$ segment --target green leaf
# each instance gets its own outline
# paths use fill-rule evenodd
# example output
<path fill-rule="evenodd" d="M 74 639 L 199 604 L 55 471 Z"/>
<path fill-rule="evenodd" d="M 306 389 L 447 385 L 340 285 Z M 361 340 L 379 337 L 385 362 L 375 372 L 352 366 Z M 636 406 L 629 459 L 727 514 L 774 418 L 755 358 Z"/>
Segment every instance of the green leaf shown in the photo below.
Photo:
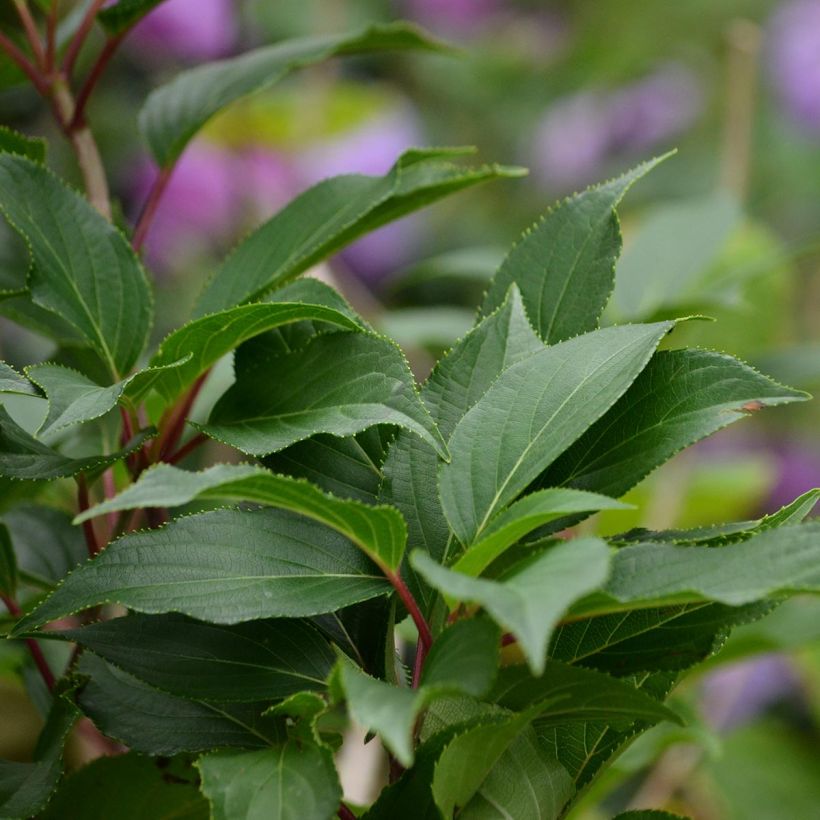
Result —
<path fill-rule="evenodd" d="M 424 553 L 416 551 L 411 554 L 411 563 L 429 584 L 452 599 L 480 604 L 498 624 L 512 633 L 521 645 L 534 674 L 541 674 L 544 668 L 546 650 L 553 628 L 571 603 L 598 587 L 606 580 L 609 568 L 609 550 L 603 542 L 594 538 L 580 538 L 573 541 L 558 544 L 516 566 L 501 580 L 476 579 L 440 566 Z"/>
<path fill-rule="evenodd" d="M 24 395 L 38 395 L 36 389 L 27 378 L 19 373 L 12 367 L 4 362 L 0 362 L 0 393 L 8 393 Z"/>
<path fill-rule="evenodd" d="M 18 580 L 18 571 L 17 562 L 8 527 L 4 524 L 0 523 L 0 593 L 12 599 L 16 597 L 16 592 Z"/>
<path fill-rule="evenodd" d="M 7 818 L 29 817 L 38 813 L 44 806 L 60 780 L 63 768 L 63 749 L 68 735 L 78 716 L 78 711 L 66 695 L 57 695 L 54 699 L 45 725 L 38 739 L 31 764 L 0 760 L 0 816 Z"/>
<path fill-rule="evenodd" d="M 281 733 L 277 721 L 261 715 L 267 704 L 230 703 L 222 704 L 178 697 L 159 691 L 92 655 L 83 655 L 78 666 L 79 673 L 89 678 L 77 697 L 82 710 L 105 735 L 123 743 L 135 751 L 153 755 L 172 755 L 184 752 L 196 752 L 221 747 L 261 748 L 279 741 Z"/>
<path fill-rule="evenodd" d="M 10 531 L 21 572 L 42 586 L 49 587 L 59 581 L 73 568 L 87 558 L 87 546 L 80 528 L 72 526 L 70 516 L 63 511 L 41 505 L 27 504 L 18 504 L 3 515 L 3 521 Z"/>
<path fill-rule="evenodd" d="M 170 167 L 194 135 L 208 120 L 227 106 L 247 95 L 270 87 L 294 70 L 337 56 L 392 50 L 418 50 L 441 51 L 443 46 L 415 27 L 400 23 L 373 26 L 355 34 L 311 37 L 288 41 L 250 51 L 236 57 L 197 67 L 179 74 L 169 83 L 152 92 L 140 114 L 139 125 L 160 167 Z"/>
<path fill-rule="evenodd" d="M 779 385 L 730 356 L 703 350 L 676 350 L 657 353 L 624 396 L 538 479 L 538 486 L 567 485 L 616 497 L 623 494 L 658 466 L 686 447 L 763 406 L 776 405 L 805 400 L 807 394 Z"/>
<path fill-rule="evenodd" d="M 631 810 L 617 815 L 613 820 L 688 820 L 682 816 L 659 810 Z"/>
<path fill-rule="evenodd" d="M 197 304 L 195 313 L 201 315 L 259 299 L 268 291 L 289 281 L 360 236 L 443 197 L 470 186 L 493 179 L 520 175 L 518 170 L 495 165 L 464 168 L 447 160 L 470 149 L 414 149 L 401 155 L 388 173 L 382 177 L 347 175 L 330 178 L 307 190 L 256 230 L 236 248 L 209 282 Z"/>
<path fill-rule="evenodd" d="M 134 614 L 76 629 L 41 633 L 47 637 L 75 641 L 117 667 L 150 685 L 173 694 L 205 701 L 259 701 L 280 699 L 305 690 L 321 690 L 336 658 L 329 645 L 312 626 L 298 620 L 259 620 L 233 626 L 207 624 L 179 615 L 142 615 Z"/>
<path fill-rule="evenodd" d="M 490 522 L 481 538 L 475 543 L 455 562 L 452 569 L 467 575 L 478 576 L 507 549 L 530 532 L 548 522 L 570 513 L 625 509 L 630 506 L 597 494 L 559 488 L 551 488 L 527 495 L 496 515 Z"/>
<path fill-rule="evenodd" d="M 325 493 L 306 481 L 273 474 L 262 468 L 249 465 L 216 465 L 201 472 L 194 473 L 161 463 L 144 472 L 138 481 L 117 496 L 77 516 L 75 523 L 109 512 L 150 507 L 174 507 L 198 499 L 217 498 L 268 505 L 298 513 L 326 525 L 352 541 L 387 573 L 396 570 L 401 562 L 406 540 L 406 527 L 400 515 L 394 508 L 386 506 L 377 507 L 350 500 L 337 499 Z"/>
<path fill-rule="evenodd" d="M 196 785 L 195 773 L 183 759 L 157 760 L 131 752 L 124 755 L 99 758 L 84 766 L 65 781 L 37 820 L 65 820 L 70 817 L 86 820 L 110 820 L 113 816 L 120 820 L 209 820 L 209 807 Z"/>
<path fill-rule="evenodd" d="M 110 5 L 98 12 L 97 19 L 109 35 L 119 35 L 126 31 L 165 0 L 120 0 L 116 4 Z"/>
<path fill-rule="evenodd" d="M 255 369 L 243 371 L 235 383 L 214 407 L 208 424 L 197 427 L 205 433 L 246 453 L 260 456 L 269 454 L 319 433 L 348 436 L 380 424 L 393 424 L 410 430 L 430 445 L 443 458 L 447 458 L 447 449 L 443 439 L 417 394 L 413 376 L 400 349 L 388 340 L 370 334 L 325 334 L 313 338 L 302 348 L 272 361 L 260 361 Z M 268 376 L 272 367 L 277 376 L 274 380 Z"/>
<path fill-rule="evenodd" d="M 491 284 L 481 309 L 484 316 L 501 304 L 511 284 L 518 284 L 527 313 L 540 337 L 552 344 L 595 329 L 613 288 L 615 266 L 622 244 L 619 224 L 615 208 L 631 185 L 666 157 L 661 157 L 642 164 L 620 177 L 566 199 L 525 233 L 506 258 Z"/>
<path fill-rule="evenodd" d="M 496 676 L 499 650 L 499 635 L 497 627 L 486 618 L 458 621 L 444 631 L 434 642 L 425 662 L 420 686 L 429 688 L 440 687 L 453 691 L 459 691 L 477 698 L 483 697 L 490 689 Z"/>
<path fill-rule="evenodd" d="M 421 397 L 445 439 L 449 439 L 461 418 L 485 393 L 505 369 L 544 348 L 529 324 L 517 289 L 514 285 L 503 306 L 486 318 L 438 362 L 421 391 Z M 408 541 L 410 548 L 422 549 L 438 561 L 446 561 L 451 534 L 439 500 L 436 482 L 431 479 L 437 468 L 436 455 L 414 436 L 401 431 L 390 449 L 383 468 L 384 476 L 381 497 L 398 508 L 408 522 Z M 411 567 L 407 573 L 413 593 L 427 612 L 432 604 L 432 595 L 429 589 L 418 581 Z"/>
<path fill-rule="evenodd" d="M 820 522 L 765 531 L 743 542 L 720 547 L 644 543 L 622 548 L 613 554 L 610 578 L 600 593 L 592 595 L 573 609 L 573 614 L 595 614 L 627 608 L 664 606 L 712 600 L 732 606 L 739 606 L 772 596 L 803 592 L 820 593 Z"/>
<path fill-rule="evenodd" d="M 597 721 L 631 724 L 637 720 L 651 724 L 666 720 L 681 724 L 679 716 L 660 702 L 630 685 L 602 673 L 550 660 L 547 664 L 544 673 L 534 678 L 525 667 L 518 666 L 502 668 L 491 698 L 501 706 L 518 713 L 539 704 L 545 704 L 538 710 L 537 721 L 540 727 Z"/>
<path fill-rule="evenodd" d="M 173 332 L 164 340 L 150 362 L 151 368 L 168 368 L 148 385 L 159 392 L 169 402 L 190 383 L 222 357 L 247 340 L 274 328 L 293 323 L 310 320 L 354 331 L 362 329 L 361 324 L 338 310 L 321 305 L 292 303 L 267 303 L 240 306 L 194 320 Z M 138 385 L 137 396 L 145 392 L 144 385 Z M 185 360 L 181 366 L 169 367 L 180 360 Z M 129 395 L 136 391 L 131 389 Z"/>
<path fill-rule="evenodd" d="M 152 614 L 178 612 L 213 623 L 230 624 L 265 617 L 301 617 L 327 612 L 389 592 L 390 587 L 378 570 L 350 541 L 324 526 L 286 511 L 265 509 L 256 511 L 219 510 L 178 519 L 159 529 L 132 534 L 113 542 L 99 555 L 70 574 L 48 599 L 17 625 L 22 632 L 85 608 L 105 602 L 116 602 L 140 612 Z"/>
<path fill-rule="evenodd" d="M 242 753 L 215 752 L 202 756 L 196 763 L 202 775 L 202 791 L 211 802 L 211 820 L 234 820 L 239 817 L 251 820 L 301 820 L 307 818 L 318 820 L 330 820 L 335 817 L 343 792 L 329 751 L 316 746 L 304 745 L 291 741 L 269 749 Z"/>
<path fill-rule="evenodd" d="M 27 241 L 31 253 L 30 288 L 34 303 L 67 321 L 100 357 L 115 381 L 127 374 L 144 348 L 152 321 L 152 299 L 147 279 L 138 259 L 121 233 L 101 216 L 84 198 L 69 188 L 44 167 L 25 158 L 0 154 L 0 209 L 11 224 Z"/>
<path fill-rule="evenodd" d="M 0 153 L 9 153 L 19 155 L 41 164 L 45 163 L 47 144 L 43 138 L 33 138 L 18 132 L 4 125 L 0 125 Z"/>
<path fill-rule="evenodd" d="M 549 347 L 507 369 L 458 424 L 450 440 L 452 460 L 439 471 L 439 487 L 443 509 L 456 536 L 467 547 L 482 534 L 492 517 L 509 503 L 616 402 L 643 369 L 663 336 L 671 329 L 673 323 L 614 327 L 592 332 Z"/>
<path fill-rule="evenodd" d="M 33 480 L 49 480 L 57 478 L 74 476 L 80 473 L 94 473 L 123 459 L 140 448 L 145 441 L 155 434 L 155 430 L 151 428 L 141 431 L 121 450 L 111 454 L 79 458 L 73 458 L 60 453 L 29 435 L 13 421 L 4 408 L 0 407 L 0 475 L 16 479 Z"/>

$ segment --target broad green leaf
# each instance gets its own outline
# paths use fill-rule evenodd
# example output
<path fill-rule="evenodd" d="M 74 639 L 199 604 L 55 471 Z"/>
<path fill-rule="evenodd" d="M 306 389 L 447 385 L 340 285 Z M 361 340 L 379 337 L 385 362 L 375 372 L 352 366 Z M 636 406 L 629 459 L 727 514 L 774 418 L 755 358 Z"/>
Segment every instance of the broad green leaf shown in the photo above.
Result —
<path fill-rule="evenodd" d="M 480 604 L 498 624 L 515 636 L 526 656 L 534 674 L 541 674 L 544 668 L 546 648 L 554 627 L 569 606 L 575 601 L 603 584 L 609 572 L 609 550 L 603 542 L 594 538 L 580 538 L 573 541 L 558 544 L 516 566 L 510 573 L 500 580 L 477 579 L 442 567 L 421 551 L 412 552 L 411 563 L 427 582 L 450 599 Z"/>
<path fill-rule="evenodd" d="M 496 515 L 490 522 L 481 538 L 469 548 L 453 565 L 453 570 L 476 577 L 507 549 L 533 530 L 552 520 L 571 513 L 624 509 L 629 507 L 606 496 L 560 488 L 551 488 L 527 495 Z"/>
<path fill-rule="evenodd" d="M 32 138 L 0 124 L 0 153 L 9 153 L 19 155 L 41 164 L 45 163 L 47 143 L 43 138 Z"/>
<path fill-rule="evenodd" d="M 196 785 L 196 773 L 184 759 L 158 760 L 131 752 L 124 755 L 99 758 L 84 766 L 65 781 L 43 812 L 38 816 L 38 820 L 65 820 L 70 817 L 86 820 L 146 820 L 209 820 L 209 806 Z"/>
<path fill-rule="evenodd" d="M 401 562 L 406 540 L 406 527 L 399 513 L 391 507 L 366 505 L 359 502 L 334 498 L 306 481 L 273 474 L 263 468 L 250 465 L 215 465 L 201 472 L 188 472 L 164 463 L 145 471 L 137 482 L 115 497 L 92 508 L 74 519 L 78 523 L 108 512 L 149 507 L 174 507 L 198 499 L 217 498 L 268 505 L 295 512 L 328 526 L 348 538 L 387 572 L 395 571 Z"/>
<path fill-rule="evenodd" d="M 4 818 L 20 818 L 35 815 L 44 807 L 59 781 L 63 771 L 63 749 L 68 735 L 78 717 L 78 711 L 66 695 L 57 695 L 54 699 L 45 725 L 38 739 L 31 763 L 0 761 L 0 815 Z"/>
<path fill-rule="evenodd" d="M 618 497 L 680 450 L 762 407 L 805 400 L 807 394 L 779 385 L 730 356 L 703 350 L 676 350 L 658 352 L 623 397 L 538 479 L 538 486 L 566 485 Z"/>
<path fill-rule="evenodd" d="M 650 723 L 668 720 L 681 724 L 681 719 L 662 703 L 628 684 L 599 672 L 550 660 L 541 676 L 533 677 L 527 668 L 520 666 L 507 667 L 501 670 L 491 698 L 501 706 L 518 713 L 540 703 L 546 704 L 538 712 L 537 720 L 540 727 L 554 726 L 595 720 L 629 724 L 637 720 Z"/>
<path fill-rule="evenodd" d="M 439 488 L 444 512 L 456 536 L 467 547 L 483 533 L 493 516 L 516 497 L 620 398 L 648 362 L 659 342 L 673 325 L 667 321 L 662 323 L 604 328 L 549 347 L 507 369 L 458 424 L 450 440 L 453 460 L 439 470 Z"/>
<path fill-rule="evenodd" d="M 167 401 L 171 400 L 189 384 L 223 356 L 247 340 L 273 328 L 292 323 L 310 320 L 354 331 L 361 329 L 361 325 L 354 319 L 334 309 L 322 305 L 291 303 L 267 303 L 240 306 L 194 320 L 173 332 L 164 340 L 150 362 L 151 368 L 168 368 L 148 385 L 159 392 Z M 138 384 L 128 392 L 137 396 L 145 392 L 145 385 Z M 180 366 L 170 367 L 179 360 L 186 360 Z"/>
<path fill-rule="evenodd" d="M 85 654 L 80 661 L 77 671 L 89 679 L 78 694 L 78 702 L 82 710 L 105 735 L 121 742 L 137 752 L 167 756 L 187 752 L 197 752 L 223 747 L 261 748 L 277 742 L 282 734 L 277 721 L 261 715 L 267 704 L 234 703 L 224 704 L 178 697 L 157 690 L 98 658 Z"/>
<path fill-rule="evenodd" d="M 562 809 L 574 794 L 574 787 L 567 771 L 539 742 L 533 730 L 528 728 L 515 738 L 494 764 L 477 790 L 459 815 L 460 820 L 506 820 L 510 818 L 541 818 L 545 820 L 557 820 L 561 815 Z"/>
<path fill-rule="evenodd" d="M 465 168 L 447 160 L 469 149 L 414 149 L 401 155 L 391 170 L 383 177 L 348 175 L 330 178 L 307 190 L 256 230 L 235 249 L 207 285 L 196 306 L 196 315 L 202 315 L 261 298 L 267 292 L 287 282 L 360 236 L 425 205 L 464 188 L 492 179 L 520 175 L 518 170 L 495 165 Z"/>
<path fill-rule="evenodd" d="M 0 475 L 16 479 L 37 480 L 49 480 L 62 477 L 68 477 L 83 473 L 94 473 L 124 458 L 141 447 L 143 443 L 156 432 L 152 427 L 140 432 L 121 450 L 112 454 L 75 458 L 60 453 L 29 435 L 13 421 L 4 408 L 0 407 Z"/>
<path fill-rule="evenodd" d="M 610 308 L 619 321 L 644 319 L 655 314 L 660 310 L 695 304 L 713 303 L 726 297 L 717 289 L 725 285 L 718 276 L 709 276 L 732 234 L 741 225 L 742 213 L 739 203 L 724 190 L 695 198 L 674 201 L 653 208 L 630 242 L 618 264 Z"/>
<path fill-rule="evenodd" d="M 0 393 L 8 393 L 26 395 L 37 395 L 37 390 L 26 377 L 17 372 L 14 368 L 4 362 L 0 362 Z"/>
<path fill-rule="evenodd" d="M 140 612 L 151 614 L 178 612 L 213 623 L 230 624 L 266 617 L 300 617 L 324 613 L 388 592 L 391 588 L 376 567 L 346 538 L 312 520 L 281 510 L 268 509 L 255 511 L 219 510 L 177 519 L 162 528 L 128 535 L 110 544 L 102 553 L 70 574 L 48 599 L 17 625 L 23 632 L 73 612 L 105 602 L 116 602 Z"/>
<path fill-rule="evenodd" d="M 63 511 L 41 505 L 25 503 L 17 505 L 3 515 L 3 521 L 10 531 L 20 571 L 27 578 L 42 586 L 49 587 L 61 580 L 70 570 L 87 558 L 87 546 L 80 528 L 72 526 L 71 517 Z"/>
<path fill-rule="evenodd" d="M 703 660 L 721 647 L 732 627 L 754 621 L 771 611 L 772 604 L 765 602 L 738 607 L 711 603 L 636 610 L 568 623 L 556 630 L 549 653 L 556 660 L 590 667 L 619 676 L 646 671 L 686 669 Z"/>
<path fill-rule="evenodd" d="M 0 593 L 11 598 L 15 598 L 18 580 L 18 572 L 17 561 L 13 547 L 9 530 L 5 524 L 0 523 Z"/>
<path fill-rule="evenodd" d="M 427 661 L 421 685 L 416 689 L 395 686 L 367 675 L 348 662 L 341 662 L 336 675 L 351 716 L 362 726 L 379 734 L 385 744 L 403 765 L 410 766 L 414 759 L 413 730 L 421 711 L 438 698 L 455 694 L 466 694 L 479 697 L 487 693 L 495 677 L 498 654 L 498 632 L 490 622 L 478 620 L 452 625 L 434 644 Z"/>
<path fill-rule="evenodd" d="M 485 315 L 500 305 L 512 283 L 518 284 L 527 313 L 540 337 L 550 344 L 568 339 L 596 328 L 614 286 L 615 266 L 622 244 L 619 223 L 615 208 L 631 185 L 666 157 L 661 157 L 642 164 L 620 177 L 564 200 L 524 234 L 505 259 L 490 286 L 481 309 Z"/>
<path fill-rule="evenodd" d="M 255 370 L 243 372 L 214 408 L 208 423 L 198 427 L 206 434 L 249 454 L 263 456 L 320 433 L 348 436 L 380 424 L 391 424 L 406 428 L 424 440 L 443 458 L 447 458 L 447 448 L 441 435 L 418 396 L 413 376 L 401 351 L 394 343 L 377 336 L 363 334 L 327 334 L 314 337 L 303 348 L 270 361 L 261 361 Z"/>
<path fill-rule="evenodd" d="M 612 555 L 611 574 L 603 590 L 578 603 L 572 614 L 596 614 L 640 607 L 652 607 L 711 601 L 738 606 L 773 596 L 802 592 L 820 593 L 820 522 L 765 531 L 743 542 L 720 547 L 644 543 L 622 548 Z"/>
<path fill-rule="evenodd" d="M 84 198 L 68 187 L 42 166 L 22 157 L 0 154 L 0 209 L 11 224 L 27 241 L 31 255 L 29 283 L 34 304 L 56 314 L 71 325 L 104 362 L 114 381 L 126 375 L 144 348 L 152 321 L 152 298 L 147 280 L 139 261 L 122 234 L 102 217 Z"/>
<path fill-rule="evenodd" d="M 41 633 L 47 637 L 75 641 L 124 671 L 150 685 L 173 694 L 208 701 L 259 701 L 280 699 L 301 691 L 322 689 L 337 657 L 314 627 L 297 620 L 259 620 L 233 626 L 209 624 L 178 615 L 134 615 L 103 621 L 78 629 Z"/>
<path fill-rule="evenodd" d="M 439 361 L 421 391 L 421 397 L 445 439 L 449 439 L 461 418 L 487 391 L 503 370 L 544 348 L 529 324 L 517 288 L 513 287 L 503 306 L 485 319 Z M 423 550 L 439 561 L 446 561 L 451 534 L 439 501 L 436 483 L 432 478 L 437 468 L 436 455 L 414 436 L 401 432 L 390 448 L 383 470 L 384 478 L 381 497 L 399 509 L 408 522 L 408 546 Z M 432 591 L 416 579 L 414 571 L 408 567 L 407 575 L 413 591 L 427 612 L 432 603 Z"/>
<path fill-rule="evenodd" d="M 234 820 L 239 817 L 248 820 L 330 820 L 335 817 L 342 797 L 342 792 L 332 757 L 326 749 L 310 745 L 303 745 L 290 741 L 265 750 L 249 752 L 213 752 L 203 756 L 196 763 L 202 775 L 202 791 L 211 803 L 211 820 Z"/>
<path fill-rule="evenodd" d="M 250 51 L 235 57 L 200 66 L 178 74 L 171 82 L 155 90 L 148 98 L 139 118 L 140 128 L 158 164 L 162 167 L 170 167 L 194 135 L 208 120 L 227 106 L 247 95 L 270 87 L 292 71 L 337 56 L 391 50 L 422 50 L 439 51 L 444 47 L 419 29 L 400 22 L 381 26 L 374 26 L 354 34 L 311 37 L 288 41 Z"/>
<path fill-rule="evenodd" d="M 120 1 L 103 9 L 97 14 L 97 19 L 108 34 L 113 35 L 122 34 L 165 0 L 118 0 Z"/>

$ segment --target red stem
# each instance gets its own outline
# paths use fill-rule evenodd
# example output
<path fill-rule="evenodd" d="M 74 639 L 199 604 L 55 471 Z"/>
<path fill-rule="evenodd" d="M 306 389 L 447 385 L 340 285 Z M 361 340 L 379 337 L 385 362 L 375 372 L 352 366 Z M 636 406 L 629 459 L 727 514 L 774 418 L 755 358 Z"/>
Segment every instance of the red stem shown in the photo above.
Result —
<path fill-rule="evenodd" d="M 26 75 L 41 96 L 47 97 L 49 93 L 48 87 L 44 79 L 35 67 L 13 41 L 9 39 L 6 35 L 0 32 L 0 46 Z"/>
<path fill-rule="evenodd" d="M 59 0 L 53 0 L 52 5 L 47 18 L 46 41 L 46 71 L 50 72 L 55 68 L 56 52 L 56 33 L 58 17 L 59 4 Z"/>
<path fill-rule="evenodd" d="M 513 644 L 517 642 L 517 638 L 510 633 L 507 633 L 502 636 L 501 641 L 501 646 L 504 647 Z"/>
<path fill-rule="evenodd" d="M 192 438 L 175 453 L 165 460 L 170 464 L 175 464 L 182 460 L 204 443 L 208 441 L 208 437 L 201 432 Z"/>
<path fill-rule="evenodd" d="M 93 523 L 90 519 L 83 522 L 82 526 L 88 550 L 89 556 L 93 558 L 102 550 L 93 527 Z M 79 474 L 76 479 L 78 487 L 78 506 L 80 512 L 86 512 L 90 507 L 90 502 L 87 482 L 84 474 Z"/>
<path fill-rule="evenodd" d="M 417 628 L 419 635 L 420 648 L 423 649 L 424 655 L 428 652 L 432 644 L 432 635 L 429 626 L 426 621 L 409 589 L 399 574 L 386 569 L 385 573 L 387 578 L 398 594 L 407 609 Z"/>
<path fill-rule="evenodd" d="M 114 55 L 127 32 L 125 31 L 108 39 L 78 93 L 73 117 L 70 127 L 75 128 L 80 127 L 84 121 L 84 113 L 89 98 L 111 59 Z"/>
<path fill-rule="evenodd" d="M 138 253 L 143 246 L 161 200 L 173 172 L 173 166 L 161 169 L 144 204 L 133 233 L 132 246 Z"/>
<path fill-rule="evenodd" d="M 337 813 L 340 820 L 356 820 L 356 816 L 344 803 L 340 803 Z"/>
<path fill-rule="evenodd" d="M 37 64 L 39 68 L 44 69 L 47 64 L 45 54 L 36 25 L 26 4 L 25 0 L 14 0 L 15 5 L 28 41 L 30 45 Z"/>
<path fill-rule="evenodd" d="M 36 640 L 27 637 L 24 641 L 33 660 L 39 672 L 49 691 L 53 691 L 56 682 L 53 674 L 45 658 L 39 645 Z M 4 594 L 0 594 L 1 599 L 12 616 L 18 618 L 22 615 L 22 611 L 20 607 L 14 599 Z"/>
<path fill-rule="evenodd" d="M 66 78 L 70 78 L 78 56 L 87 37 L 93 26 L 97 14 L 105 2 L 105 0 L 94 0 L 80 24 L 68 48 L 63 64 L 63 68 Z"/>
<path fill-rule="evenodd" d="M 420 639 L 417 643 L 412 682 L 412 688 L 416 689 L 419 686 L 426 658 L 427 651 Z"/>
<path fill-rule="evenodd" d="M 158 455 L 158 460 L 166 462 L 173 452 L 185 429 L 185 423 L 210 371 L 206 371 L 198 377 L 183 400 L 172 413 L 167 423 L 166 429 L 159 442 Z"/>

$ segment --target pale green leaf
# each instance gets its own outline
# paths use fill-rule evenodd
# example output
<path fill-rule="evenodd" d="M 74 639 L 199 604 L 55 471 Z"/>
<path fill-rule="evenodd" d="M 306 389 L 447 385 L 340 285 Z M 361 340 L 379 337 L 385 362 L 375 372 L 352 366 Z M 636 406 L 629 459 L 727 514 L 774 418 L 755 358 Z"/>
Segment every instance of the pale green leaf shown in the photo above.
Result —
<path fill-rule="evenodd" d="M 70 613 L 105 602 L 116 602 L 140 612 L 152 614 L 179 612 L 213 623 L 232 624 L 265 617 L 300 617 L 324 613 L 389 592 L 390 587 L 377 568 L 347 539 L 324 526 L 283 510 L 266 509 L 255 511 L 220 510 L 178 519 L 159 529 L 131 534 L 112 543 L 99 555 L 70 574 L 54 593 L 16 626 L 24 632 Z"/>
<path fill-rule="evenodd" d="M 335 817 L 342 795 L 341 788 L 331 755 L 324 749 L 311 745 L 302 745 L 291 741 L 268 749 L 249 752 L 212 752 L 201 757 L 196 764 L 202 775 L 202 791 L 211 803 L 211 820 L 304 820 L 330 820 Z"/>
<path fill-rule="evenodd" d="M 391 170 L 384 176 L 347 175 L 330 178 L 307 190 L 256 230 L 236 248 L 209 282 L 196 306 L 196 314 L 201 315 L 260 298 L 267 292 L 287 282 L 360 236 L 425 205 L 464 188 L 492 179 L 519 175 L 519 170 L 493 165 L 465 168 L 447 160 L 470 149 L 414 149 L 401 155 Z"/>
<path fill-rule="evenodd" d="M 11 224 L 27 241 L 31 255 L 29 286 L 34 303 L 68 322 L 100 357 L 115 381 L 127 374 L 144 348 L 152 321 L 152 298 L 146 276 L 135 254 L 122 234 L 102 217 L 86 200 L 59 180 L 43 166 L 18 156 L 0 154 L 0 209 Z"/>
<path fill-rule="evenodd" d="M 571 513 L 590 512 L 601 510 L 629 509 L 629 505 L 623 504 L 608 497 L 586 492 L 559 488 L 551 488 L 527 495 L 496 515 L 490 522 L 481 538 L 469 548 L 452 566 L 453 570 L 476 577 L 507 549 L 533 530 L 552 520 Z"/>
<path fill-rule="evenodd" d="M 622 243 L 618 218 L 614 210 L 629 187 L 666 157 L 662 157 L 642 164 L 620 177 L 564 200 L 524 234 L 505 259 L 490 286 L 482 306 L 482 313 L 487 314 L 501 304 L 511 284 L 515 283 L 520 289 L 527 312 L 541 338 L 551 344 L 595 329 L 614 286 L 615 265 Z"/>
<path fill-rule="evenodd" d="M 628 325 L 595 331 L 544 349 L 506 370 L 458 424 L 450 440 L 453 459 L 439 470 L 439 484 L 442 506 L 454 533 L 466 547 L 480 536 L 496 513 L 505 507 L 616 402 L 643 369 L 663 336 L 672 328 L 672 322 L 643 325 Z"/>
<path fill-rule="evenodd" d="M 200 472 L 189 472 L 164 463 L 145 471 L 138 481 L 117 496 L 94 507 L 78 516 L 76 523 L 110 512 L 149 507 L 174 507 L 199 499 L 215 498 L 262 504 L 292 511 L 326 525 L 348 538 L 386 571 L 395 571 L 401 562 L 406 540 L 406 527 L 399 512 L 388 506 L 374 506 L 351 500 L 335 498 L 306 481 L 273 474 L 263 468 L 250 465 L 215 465 Z"/>
<path fill-rule="evenodd" d="M 175 161 L 193 136 L 208 120 L 227 106 L 247 95 L 270 87 L 292 71 L 337 56 L 392 50 L 422 50 L 441 51 L 442 45 L 428 37 L 421 29 L 401 23 L 369 27 L 355 34 L 317 36 L 287 41 L 253 50 L 235 57 L 200 66 L 180 73 L 169 83 L 152 92 L 140 113 L 139 125 L 158 164 L 167 168 Z"/>
<path fill-rule="evenodd" d="M 580 538 L 573 541 L 558 544 L 516 566 L 508 575 L 498 580 L 478 579 L 444 568 L 420 551 L 412 552 L 411 563 L 430 585 L 446 595 L 449 599 L 480 604 L 498 624 L 515 636 L 526 656 L 534 674 L 540 674 L 544 668 L 546 648 L 554 627 L 571 604 L 605 582 L 609 569 L 609 550 L 603 542 L 594 538 Z"/>
<path fill-rule="evenodd" d="M 246 453 L 259 456 L 266 455 L 320 433 L 348 436 L 380 424 L 393 424 L 410 430 L 435 449 L 441 457 L 447 458 L 447 449 L 442 437 L 417 393 L 414 378 L 400 349 L 390 341 L 374 335 L 358 334 L 324 334 L 312 338 L 304 347 L 270 361 L 260 361 L 255 368 L 243 370 L 235 383 L 214 407 L 208 423 L 198 427 L 205 433 Z"/>
<path fill-rule="evenodd" d="M 26 377 L 19 373 L 12 367 L 4 362 L 0 362 L 0 393 L 8 393 L 24 395 L 37 395 L 37 390 Z"/>

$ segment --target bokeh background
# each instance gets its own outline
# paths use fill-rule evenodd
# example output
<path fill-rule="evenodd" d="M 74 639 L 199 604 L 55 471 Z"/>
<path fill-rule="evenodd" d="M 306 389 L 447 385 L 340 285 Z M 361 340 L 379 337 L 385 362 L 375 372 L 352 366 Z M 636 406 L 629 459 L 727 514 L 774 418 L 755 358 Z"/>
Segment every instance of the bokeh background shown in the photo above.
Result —
<path fill-rule="evenodd" d="M 683 0 L 674 4 L 633 0 L 166 0 L 135 32 L 117 58 L 88 110 L 119 202 L 119 220 L 134 221 L 155 173 L 137 133 L 136 116 L 147 92 L 182 68 L 287 37 L 344 31 L 377 21 L 410 18 L 458 47 L 452 55 L 384 56 L 340 62 L 307 71 L 225 112 L 190 147 L 176 170 L 147 246 L 147 260 L 157 280 L 158 337 L 185 317 L 198 288 L 237 239 L 314 181 L 342 172 L 384 173 L 404 147 L 422 145 L 475 145 L 481 159 L 527 166 L 530 176 L 469 191 L 368 236 L 331 261 L 329 270 L 357 307 L 404 346 L 421 378 L 437 354 L 467 330 L 486 282 L 515 238 L 557 199 L 673 148 L 678 151 L 630 192 L 621 210 L 625 247 L 607 323 L 703 313 L 718 321 L 686 324 L 673 342 L 730 351 L 793 386 L 820 393 L 820 0 Z M 573 817 L 603 818 L 626 805 L 667 805 L 695 818 L 820 819 L 820 604 L 798 599 L 732 634 L 717 657 L 700 668 L 674 697 L 691 722 L 686 729 L 658 727 L 631 747 Z M 681 527 L 762 516 L 820 483 L 820 403 L 764 412 L 676 458 L 630 494 L 638 510 L 600 518 L 589 525 L 610 533 L 636 526 Z M 2 121 L 27 132 L 52 134 L 52 164 L 75 180 L 74 163 L 32 92 L 3 84 L 0 72 Z M 0 347 L 5 360 L 24 365 L 49 356 L 48 342 L 0 318 Z M 22 715 L 27 707 L 2 676 L 16 658 L 0 649 L 1 697 Z M 32 732 L 22 728 L 17 739 L 3 736 L 0 757 L 23 755 Z M 20 251 L 6 231 L 0 233 L 0 261 Z M 13 305 L 0 304 L 0 312 L 13 316 Z"/>

